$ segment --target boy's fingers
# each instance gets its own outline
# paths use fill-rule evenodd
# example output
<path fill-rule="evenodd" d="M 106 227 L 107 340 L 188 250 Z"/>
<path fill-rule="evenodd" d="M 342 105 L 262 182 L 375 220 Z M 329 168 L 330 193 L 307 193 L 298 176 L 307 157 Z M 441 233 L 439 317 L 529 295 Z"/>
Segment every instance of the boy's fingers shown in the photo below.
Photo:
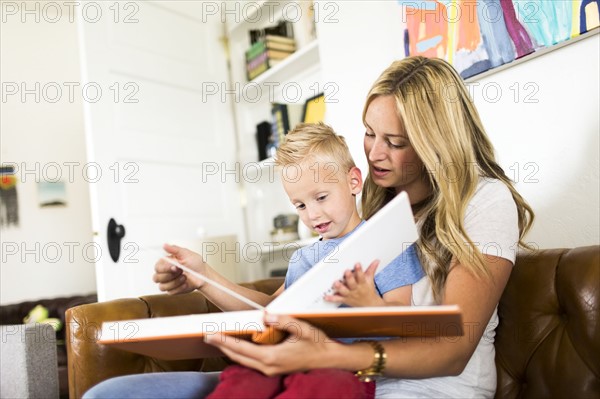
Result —
<path fill-rule="evenodd" d="M 371 279 L 373 279 L 376 271 L 378 267 L 380 262 L 379 260 L 376 260 L 372 262 L 367 269 L 364 274 Z"/>
<path fill-rule="evenodd" d="M 182 248 L 181 248 L 177 246 L 166 243 L 163 245 L 163 249 L 167 252 L 175 257 L 180 253 Z"/>
<path fill-rule="evenodd" d="M 334 282 L 334 287 L 335 293 L 339 295 L 344 296 L 348 295 L 350 292 L 347 286 L 341 283 L 337 282 L 335 284 Z"/>
<path fill-rule="evenodd" d="M 163 259 L 159 259 L 155 265 L 155 273 L 160 274 L 161 274 L 178 275 L 182 273 L 181 269 L 177 268 L 176 266 L 172 265 L 164 260 Z M 159 282 L 157 281 L 155 280 L 155 282 Z"/>
<path fill-rule="evenodd" d="M 361 263 L 357 263 L 354 268 L 354 276 L 356 280 L 359 284 L 365 282 L 365 278 L 363 270 L 361 265 L 359 264 Z"/>
<path fill-rule="evenodd" d="M 343 303 L 344 299 L 342 296 L 336 295 L 326 295 L 324 298 L 326 301 L 336 303 Z"/>
<path fill-rule="evenodd" d="M 356 288 L 357 284 L 354 274 L 352 270 L 346 270 L 344 273 L 344 282 L 346 286 L 350 289 L 352 289 Z"/>
<path fill-rule="evenodd" d="M 158 286 L 161 291 L 170 293 L 172 294 L 180 292 L 184 287 L 181 286 L 185 284 L 185 279 L 184 277 L 180 277 L 178 278 L 170 281 L 164 282 L 159 283 Z"/>

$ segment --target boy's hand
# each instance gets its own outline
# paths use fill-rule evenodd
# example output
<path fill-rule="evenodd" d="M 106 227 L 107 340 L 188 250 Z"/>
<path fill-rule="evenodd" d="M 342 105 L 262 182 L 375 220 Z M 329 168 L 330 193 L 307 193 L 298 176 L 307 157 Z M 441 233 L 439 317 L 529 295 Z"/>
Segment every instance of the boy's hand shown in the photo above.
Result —
<path fill-rule="evenodd" d="M 356 264 L 353 270 L 347 270 L 344 274 L 344 281 L 339 281 L 334 283 L 333 287 L 335 294 L 325 296 L 325 300 L 332 302 L 345 304 L 354 307 L 379 306 L 385 306 L 384 300 L 379 296 L 375 287 L 374 275 L 379 263 L 378 259 L 370 264 L 367 270 L 363 272 L 361 264 Z"/>
<path fill-rule="evenodd" d="M 155 265 L 155 272 L 153 276 L 153 281 L 159 284 L 159 290 L 174 294 L 178 294 L 191 292 L 201 287 L 204 283 L 204 281 L 187 274 L 177 267 L 170 264 L 164 260 L 160 259 Z M 206 264 L 201 255 L 188 249 L 172 245 L 166 244 L 163 247 L 168 254 L 175 260 L 181 264 L 190 268 L 202 274 L 205 274 L 206 268 Z"/>

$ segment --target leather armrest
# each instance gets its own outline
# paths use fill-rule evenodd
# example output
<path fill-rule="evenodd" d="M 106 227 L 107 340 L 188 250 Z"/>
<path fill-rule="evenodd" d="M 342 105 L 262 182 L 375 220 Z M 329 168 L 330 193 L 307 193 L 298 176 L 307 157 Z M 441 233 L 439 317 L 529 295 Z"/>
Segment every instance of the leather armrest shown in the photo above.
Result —
<path fill-rule="evenodd" d="M 138 298 L 121 299 L 105 302 L 77 306 L 66 311 L 69 394 L 71 398 L 79 398 L 90 388 L 99 382 L 116 376 L 157 371 L 200 371 L 204 360 L 163 361 L 108 347 L 97 343 L 102 322 L 201 313 L 218 310 L 199 293 L 193 293 L 178 296 L 155 295 Z"/>
<path fill-rule="evenodd" d="M 77 306 L 66 311 L 66 338 L 68 361 L 69 394 L 71 398 L 79 398 L 91 387 L 104 380 L 117 376 L 140 373 L 164 371 L 211 371 L 222 370 L 227 364 L 223 358 L 197 359 L 174 361 L 164 361 L 108 347 L 97 343 L 102 322 L 124 320 L 217 312 L 220 310 L 197 291 L 189 294 L 172 296 L 166 295 L 152 295 Z M 275 292 L 283 283 L 283 278 L 272 278 L 241 284 L 247 287 L 269 294 Z"/>

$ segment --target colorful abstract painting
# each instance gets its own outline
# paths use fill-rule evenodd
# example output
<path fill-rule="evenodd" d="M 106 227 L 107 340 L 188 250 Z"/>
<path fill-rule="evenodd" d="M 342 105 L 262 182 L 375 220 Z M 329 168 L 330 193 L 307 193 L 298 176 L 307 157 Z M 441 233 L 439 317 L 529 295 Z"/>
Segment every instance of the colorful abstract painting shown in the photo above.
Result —
<path fill-rule="evenodd" d="M 600 0 L 438 0 L 424 0 L 418 1 L 398 0 L 403 7 L 403 18 L 406 24 L 404 41 L 406 55 L 419 55 L 442 58 L 454 65 L 464 79 L 525 56 L 546 47 L 552 46 L 599 27 Z"/>

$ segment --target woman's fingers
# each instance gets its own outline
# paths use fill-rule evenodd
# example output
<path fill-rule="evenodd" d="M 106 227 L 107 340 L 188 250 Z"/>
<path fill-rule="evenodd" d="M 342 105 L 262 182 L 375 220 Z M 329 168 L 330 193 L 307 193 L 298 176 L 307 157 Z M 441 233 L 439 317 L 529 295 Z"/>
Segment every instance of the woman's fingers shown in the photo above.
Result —
<path fill-rule="evenodd" d="M 300 337 L 301 339 L 304 332 L 307 336 L 313 328 L 310 324 L 287 315 L 276 315 L 265 313 L 264 320 L 265 324 L 286 332 L 292 337 Z"/>
<path fill-rule="evenodd" d="M 316 364 L 315 359 L 316 354 L 322 352 L 325 343 L 331 342 L 325 333 L 305 322 L 288 316 L 265 314 L 264 319 L 264 324 L 287 333 L 287 338 L 281 343 L 274 345 L 258 345 L 238 338 L 217 333 L 206 336 L 205 341 L 221 350 L 227 356 L 236 362 L 258 370 L 267 375 L 273 375 L 314 368 L 322 359 L 318 356 Z"/>
<path fill-rule="evenodd" d="M 204 341 L 218 348 L 229 358 L 234 361 L 248 367 L 262 371 L 264 364 L 265 363 L 257 359 L 259 359 L 264 348 L 246 341 L 237 339 L 232 337 L 228 337 L 220 333 L 207 335 Z"/>

